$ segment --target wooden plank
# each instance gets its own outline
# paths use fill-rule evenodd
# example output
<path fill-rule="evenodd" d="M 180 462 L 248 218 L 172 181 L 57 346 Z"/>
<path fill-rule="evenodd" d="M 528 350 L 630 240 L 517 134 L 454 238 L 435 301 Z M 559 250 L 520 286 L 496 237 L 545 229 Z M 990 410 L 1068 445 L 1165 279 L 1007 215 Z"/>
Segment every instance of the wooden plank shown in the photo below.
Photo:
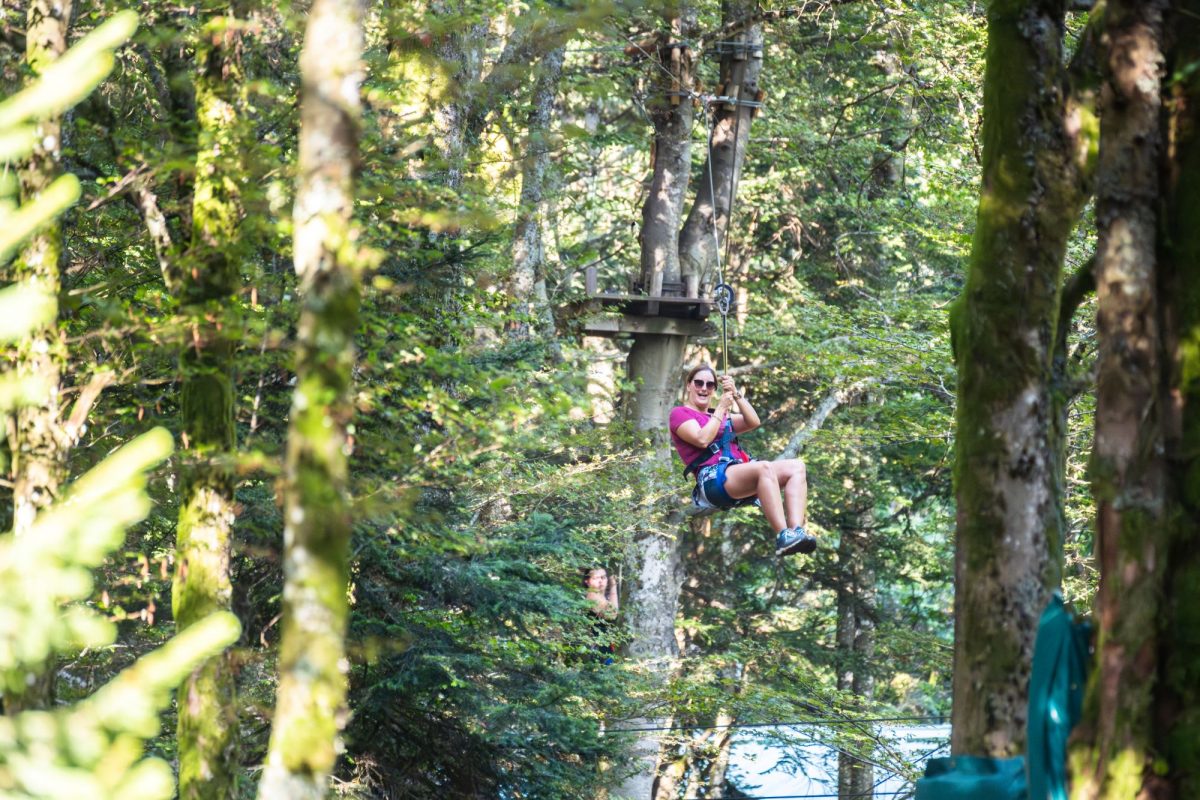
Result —
<path fill-rule="evenodd" d="M 663 317 L 618 316 L 597 314 L 584 318 L 583 329 L 588 335 L 603 336 L 616 336 L 640 334 L 677 335 L 684 336 L 715 336 L 717 331 L 715 325 L 702 320 L 682 319 Z"/>
<path fill-rule="evenodd" d="M 705 298 L 670 296 L 653 297 L 641 294 L 596 294 L 587 296 L 589 300 L 597 300 L 609 305 L 634 302 L 645 303 L 653 300 L 664 305 L 699 306 L 715 307 L 715 302 Z"/>

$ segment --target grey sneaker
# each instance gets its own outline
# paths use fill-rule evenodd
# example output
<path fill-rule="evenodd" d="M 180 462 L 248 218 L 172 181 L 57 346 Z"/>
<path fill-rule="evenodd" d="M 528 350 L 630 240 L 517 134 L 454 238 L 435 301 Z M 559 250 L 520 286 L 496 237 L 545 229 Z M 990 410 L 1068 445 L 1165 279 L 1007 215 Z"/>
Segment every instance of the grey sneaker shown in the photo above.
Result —
<path fill-rule="evenodd" d="M 804 527 L 797 527 L 783 530 L 779 533 L 776 543 L 776 556 L 786 556 L 795 553 L 811 554 L 816 548 L 816 539 L 805 531 Z"/>

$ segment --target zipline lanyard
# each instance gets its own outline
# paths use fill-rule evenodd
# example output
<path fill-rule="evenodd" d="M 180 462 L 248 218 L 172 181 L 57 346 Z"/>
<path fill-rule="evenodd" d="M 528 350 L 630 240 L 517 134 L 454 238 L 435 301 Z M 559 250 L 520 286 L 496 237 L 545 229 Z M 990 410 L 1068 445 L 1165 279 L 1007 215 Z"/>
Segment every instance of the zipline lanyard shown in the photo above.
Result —
<path fill-rule="evenodd" d="M 723 374 L 729 375 L 728 356 L 727 318 L 732 306 L 734 296 L 732 287 L 723 282 L 714 287 L 714 299 L 722 321 L 722 342 Z"/>

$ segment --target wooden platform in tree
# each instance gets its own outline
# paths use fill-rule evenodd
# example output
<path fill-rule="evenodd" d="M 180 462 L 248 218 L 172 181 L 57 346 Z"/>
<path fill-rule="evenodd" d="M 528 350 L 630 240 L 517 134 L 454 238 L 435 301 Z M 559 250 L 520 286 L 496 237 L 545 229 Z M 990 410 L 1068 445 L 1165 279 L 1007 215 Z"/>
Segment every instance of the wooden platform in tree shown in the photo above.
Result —
<path fill-rule="evenodd" d="M 579 311 L 584 320 L 583 329 L 589 336 L 615 336 L 641 334 L 653 334 L 695 336 L 710 336 L 716 334 L 716 326 L 706 320 L 715 309 L 715 302 L 706 298 L 681 296 L 677 294 L 647 295 L 597 291 L 595 273 L 590 270 L 587 279 L 587 297 L 579 306 Z"/>

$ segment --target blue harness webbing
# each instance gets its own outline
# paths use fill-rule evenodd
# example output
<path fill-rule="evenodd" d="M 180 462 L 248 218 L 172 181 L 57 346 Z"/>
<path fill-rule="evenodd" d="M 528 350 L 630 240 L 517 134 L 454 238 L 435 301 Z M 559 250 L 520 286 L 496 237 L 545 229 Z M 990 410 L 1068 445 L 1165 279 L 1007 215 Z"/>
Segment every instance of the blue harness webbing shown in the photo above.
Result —
<path fill-rule="evenodd" d="M 685 478 L 693 473 L 697 473 L 702 465 L 714 455 L 720 455 L 719 461 L 740 461 L 733 454 L 732 445 L 738 441 L 733 429 L 732 419 L 726 418 L 721 434 L 707 447 L 706 451 L 691 462 L 685 469 L 683 474 Z"/>
<path fill-rule="evenodd" d="M 722 509 L 757 503 L 756 498 L 752 496 L 740 500 L 733 498 L 725 491 L 726 469 L 730 464 L 743 462 L 733 454 L 732 444 L 738 441 L 731 420 L 727 418 L 720 435 L 706 450 L 684 469 L 684 476 L 695 473 L 698 481 L 693 493 L 699 492 L 710 505 Z M 714 455 L 719 456 L 716 464 L 703 468 L 704 463 Z M 705 480 L 701 482 L 702 472 L 707 472 L 713 470 L 711 475 L 705 476 Z"/>

